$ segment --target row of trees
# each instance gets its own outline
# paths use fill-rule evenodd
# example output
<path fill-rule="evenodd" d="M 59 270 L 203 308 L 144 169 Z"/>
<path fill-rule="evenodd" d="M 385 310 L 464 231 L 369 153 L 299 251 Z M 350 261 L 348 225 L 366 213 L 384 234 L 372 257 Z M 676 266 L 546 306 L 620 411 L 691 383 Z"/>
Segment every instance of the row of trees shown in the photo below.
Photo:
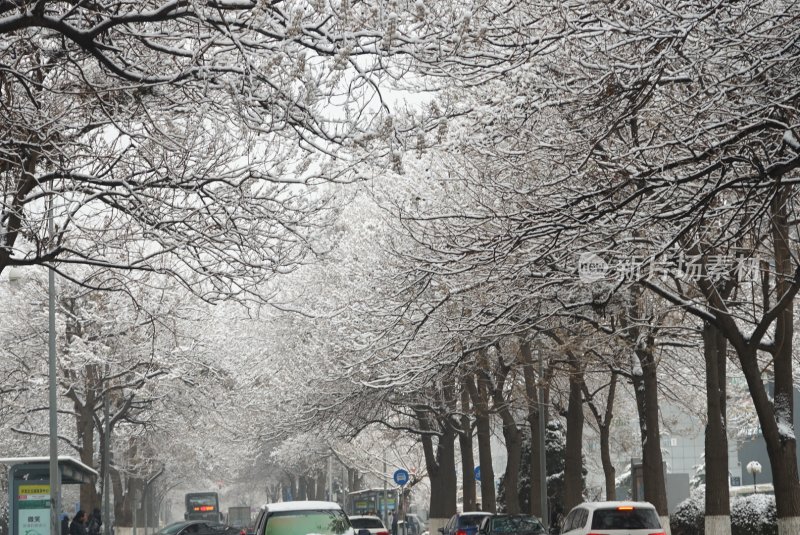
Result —
<path fill-rule="evenodd" d="M 462 382 L 477 370 L 491 374 L 493 387 L 506 396 L 523 389 L 526 344 L 547 352 L 553 378 L 533 376 L 540 389 L 561 378 L 566 396 L 567 443 L 579 444 L 585 406 L 602 430 L 610 421 L 612 405 L 592 402 L 593 380 L 610 388 L 622 377 L 631 383 L 636 401 L 645 474 L 645 497 L 666 517 L 666 496 L 660 447 L 659 384 L 673 358 L 704 376 L 706 437 L 706 532 L 729 533 L 727 368 L 731 365 L 744 376 L 773 467 L 779 531 L 788 534 L 800 528 L 800 501 L 792 407 L 794 381 L 793 350 L 795 296 L 799 287 L 795 183 L 799 158 L 796 76 L 796 7 L 784 2 L 689 4 L 623 2 L 588 6 L 536 5 L 539 26 L 523 60 L 502 77 L 474 87 L 455 86 L 438 94 L 429 114 L 411 116 L 417 137 L 409 140 L 403 176 L 386 180 L 368 193 L 384 213 L 383 221 L 391 233 L 378 269 L 372 264 L 365 274 L 377 286 L 352 305 L 363 314 L 348 324 L 363 344 L 354 356 L 342 354 L 347 372 L 362 389 L 335 408 L 354 429 L 377 422 L 419 434 L 427 455 L 433 493 L 445 503 L 431 503 L 431 515 L 444 517 L 452 511 L 456 469 L 451 451 L 459 430 L 476 428 L 480 441 L 481 397 L 472 397 L 475 408 L 462 409 Z M 508 397 L 495 399 L 487 388 L 514 467 L 516 436 L 527 412 L 523 395 L 509 418 Z M 567 463 L 565 506 L 581 501 L 577 462 Z M 487 367 L 487 351 L 501 355 Z"/>
<path fill-rule="evenodd" d="M 350 437 L 377 424 L 419 437 L 431 485 L 431 516 L 444 518 L 455 510 L 457 472 L 454 443 L 459 440 L 466 489 L 474 435 L 482 470 L 488 470 L 486 441 L 496 423 L 509 455 L 503 486 L 509 511 L 521 507 L 516 485 L 523 433 L 536 433 L 539 394 L 566 425 L 565 508 L 582 500 L 581 445 L 586 408 L 601 437 L 607 494 L 615 475 L 608 450 L 617 385 L 632 385 L 645 472 L 645 496 L 666 517 L 658 412 L 665 375 L 689 370 L 704 377 L 706 432 L 707 533 L 729 533 L 727 367 L 744 375 L 773 467 L 780 533 L 800 532 L 800 495 L 792 414 L 794 301 L 799 288 L 795 185 L 800 156 L 797 128 L 797 5 L 782 1 L 688 3 L 624 1 L 589 5 L 554 2 L 393 2 L 386 6 L 344 2 L 85 3 L 0 1 L 2 131 L 0 150 L 0 269 L 49 263 L 66 278 L 141 301 L 137 288 L 163 288 L 176 279 L 206 302 L 230 296 L 249 303 L 256 319 L 268 323 L 241 361 L 226 351 L 243 384 L 230 382 L 212 366 L 192 370 L 219 386 L 271 392 L 265 399 L 219 394 L 258 423 L 255 433 L 266 445 L 309 428 L 335 438 Z M 110 342 L 77 316 L 87 305 L 65 301 L 64 347 L 102 363 Z M 170 360 L 202 349 L 175 338 L 150 354 L 170 357 L 169 365 L 148 363 L 122 376 L 195 383 Z M 78 367 L 101 392 L 72 400 L 84 433 L 100 423 L 81 410 L 113 397 L 97 369 Z M 393 108 L 393 89 L 427 92 L 404 113 Z M 167 328 L 188 302 L 177 296 L 175 308 L 161 308 Z M 543 374 L 533 367 L 535 351 L 547 358 Z M 116 403 L 123 408 L 129 386 L 121 386 Z M 53 235 L 45 230 L 48 217 L 58 222 Z M 486 485 L 483 504 L 491 504 L 493 489 Z M 531 481 L 543 477 L 531 461 Z M 193 407 L 194 394 L 176 404 Z M 253 303 L 271 303 L 270 314 Z"/>

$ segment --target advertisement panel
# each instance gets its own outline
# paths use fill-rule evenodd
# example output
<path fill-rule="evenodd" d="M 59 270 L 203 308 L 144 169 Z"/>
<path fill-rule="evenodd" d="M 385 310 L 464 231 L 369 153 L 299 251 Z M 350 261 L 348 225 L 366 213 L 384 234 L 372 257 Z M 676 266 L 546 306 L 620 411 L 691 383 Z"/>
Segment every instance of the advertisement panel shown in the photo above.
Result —
<path fill-rule="evenodd" d="M 50 529 L 50 484 L 20 484 L 18 488 L 18 513 L 16 525 L 17 529 L 16 535 L 49 535 Z"/>

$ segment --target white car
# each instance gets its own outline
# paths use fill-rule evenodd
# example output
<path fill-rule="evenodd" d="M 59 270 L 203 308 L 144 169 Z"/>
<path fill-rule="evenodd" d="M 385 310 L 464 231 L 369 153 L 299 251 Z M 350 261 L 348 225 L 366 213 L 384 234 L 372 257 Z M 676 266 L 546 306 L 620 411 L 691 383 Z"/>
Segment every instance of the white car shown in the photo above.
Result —
<path fill-rule="evenodd" d="M 666 535 L 665 530 L 661 527 L 658 515 L 653 505 L 646 502 L 616 501 L 612 502 L 585 502 L 572 509 L 566 517 L 562 525 L 561 535 Z"/>
<path fill-rule="evenodd" d="M 267 504 L 261 509 L 256 524 L 256 533 L 268 535 L 368 535 L 366 530 L 354 530 L 344 512 L 337 503 L 320 501 L 292 501 Z"/>
<path fill-rule="evenodd" d="M 379 517 L 370 515 L 352 515 L 348 517 L 354 530 L 358 531 L 366 528 L 372 535 L 389 535 L 389 531 Z"/>

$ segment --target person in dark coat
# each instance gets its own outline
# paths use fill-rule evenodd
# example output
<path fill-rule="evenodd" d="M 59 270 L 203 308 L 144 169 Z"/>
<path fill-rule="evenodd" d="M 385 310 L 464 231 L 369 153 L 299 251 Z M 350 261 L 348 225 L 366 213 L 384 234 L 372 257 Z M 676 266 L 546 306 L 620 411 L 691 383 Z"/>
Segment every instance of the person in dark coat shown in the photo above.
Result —
<path fill-rule="evenodd" d="M 61 535 L 70 535 L 70 523 L 68 515 L 69 514 L 63 513 L 61 515 Z"/>
<path fill-rule="evenodd" d="M 87 524 L 87 529 L 88 535 L 100 535 L 100 530 L 102 525 L 101 512 L 99 508 L 94 508 L 90 517 Z"/>
<path fill-rule="evenodd" d="M 85 511 L 79 510 L 74 517 L 70 525 L 70 535 L 88 535 L 86 523 L 87 515 Z"/>

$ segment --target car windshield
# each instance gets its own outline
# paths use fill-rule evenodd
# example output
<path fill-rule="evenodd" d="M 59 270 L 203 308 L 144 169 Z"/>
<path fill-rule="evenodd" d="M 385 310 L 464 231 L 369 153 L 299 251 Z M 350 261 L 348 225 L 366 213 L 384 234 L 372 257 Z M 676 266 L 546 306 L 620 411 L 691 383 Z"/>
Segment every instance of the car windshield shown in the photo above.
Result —
<path fill-rule="evenodd" d="M 267 520 L 264 535 L 352 535 L 353 531 L 347 518 L 341 510 L 325 510 L 323 511 L 281 511 L 270 514 Z"/>
<path fill-rule="evenodd" d="M 511 516 L 507 517 L 498 517 L 493 519 L 491 523 L 491 533 L 526 533 L 531 534 L 544 533 L 544 528 L 540 522 L 536 517 L 528 516 Z"/>
<path fill-rule="evenodd" d="M 376 518 L 350 518 L 350 523 L 354 529 L 369 529 L 382 528 L 384 527 L 380 519 Z"/>
<path fill-rule="evenodd" d="M 173 535 L 179 531 L 179 530 L 188 525 L 186 522 L 176 522 L 165 527 L 160 530 L 156 535 Z"/>
<path fill-rule="evenodd" d="M 635 508 L 625 509 L 615 508 L 613 509 L 599 509 L 594 512 L 592 522 L 592 529 L 659 529 L 660 525 L 655 510 L 647 508 Z"/>
<path fill-rule="evenodd" d="M 487 515 L 464 515 L 459 518 L 458 527 L 475 527 L 479 526 L 481 522 Z"/>

